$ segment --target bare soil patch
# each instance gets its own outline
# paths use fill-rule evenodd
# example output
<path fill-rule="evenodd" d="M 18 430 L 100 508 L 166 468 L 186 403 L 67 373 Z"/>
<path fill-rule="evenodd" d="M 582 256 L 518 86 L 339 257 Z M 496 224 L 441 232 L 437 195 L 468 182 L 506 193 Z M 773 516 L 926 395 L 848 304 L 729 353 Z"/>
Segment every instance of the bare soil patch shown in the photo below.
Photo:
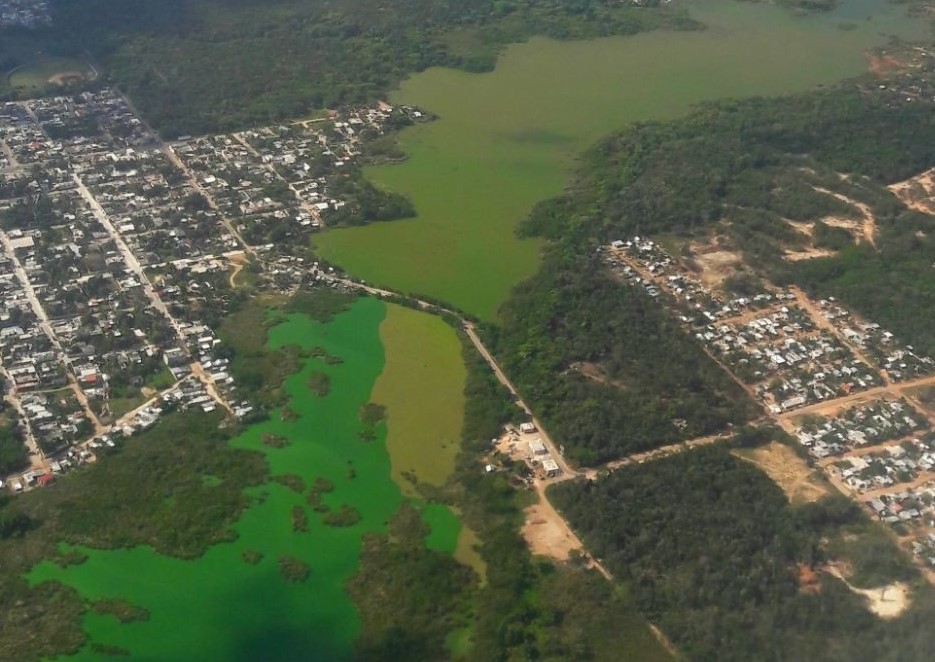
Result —
<path fill-rule="evenodd" d="M 829 216 L 821 220 L 829 225 L 835 225 L 855 231 L 857 237 L 861 237 L 872 246 L 876 247 L 875 240 L 877 232 L 876 220 L 868 205 L 831 190 L 815 186 L 814 190 L 828 195 L 848 204 L 853 207 L 859 220 Z"/>
<path fill-rule="evenodd" d="M 758 467 L 772 479 L 783 491 L 792 503 L 814 502 L 829 494 L 828 488 L 822 483 L 818 472 L 808 467 L 804 460 L 788 447 L 777 442 L 770 442 L 769 444 L 753 449 L 738 451 L 736 455 Z"/>
<path fill-rule="evenodd" d="M 793 262 L 830 257 L 836 254 L 836 252 L 828 249 L 810 248 L 796 251 L 789 251 L 784 254 L 784 259 L 788 261 Z"/>
<path fill-rule="evenodd" d="M 868 589 L 857 588 L 850 584 L 841 569 L 832 563 L 825 568 L 826 572 L 838 578 L 854 593 L 863 597 L 868 610 L 882 619 L 892 619 L 901 615 L 911 604 L 910 590 L 907 584 L 903 582 L 896 582 L 879 587 Z"/>
<path fill-rule="evenodd" d="M 868 67 L 868 71 L 876 76 L 882 77 L 892 73 L 907 69 L 907 64 L 892 54 L 884 53 L 868 53 L 866 56 Z"/>
<path fill-rule="evenodd" d="M 799 589 L 800 593 L 815 594 L 820 592 L 821 588 L 820 580 L 818 574 L 811 568 L 808 565 L 800 563 L 796 567 Z"/>
<path fill-rule="evenodd" d="M 930 214 L 935 213 L 935 169 L 931 169 L 904 181 L 893 184 L 888 187 L 905 205 L 914 210 Z"/>
<path fill-rule="evenodd" d="M 80 83 L 86 80 L 86 76 L 80 72 L 73 71 L 71 72 L 63 72 L 55 74 L 48 79 L 48 83 L 55 85 L 62 86 Z"/>
<path fill-rule="evenodd" d="M 568 560 L 573 550 L 583 550 L 582 544 L 552 508 L 538 503 L 525 508 L 525 520 L 521 530 L 522 534 L 533 554 L 541 555 L 563 562 Z"/>
<path fill-rule="evenodd" d="M 717 288 L 729 277 L 735 275 L 744 269 L 744 263 L 741 254 L 729 247 L 723 237 L 715 236 L 704 242 L 693 242 L 689 245 L 692 256 L 692 261 L 699 278 L 706 287 Z"/>

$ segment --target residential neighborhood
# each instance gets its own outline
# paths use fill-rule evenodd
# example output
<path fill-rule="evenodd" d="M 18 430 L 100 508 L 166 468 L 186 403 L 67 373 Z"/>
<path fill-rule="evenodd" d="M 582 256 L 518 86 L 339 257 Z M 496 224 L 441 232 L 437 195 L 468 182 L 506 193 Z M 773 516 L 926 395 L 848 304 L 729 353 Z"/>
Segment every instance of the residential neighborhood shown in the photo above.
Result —
<path fill-rule="evenodd" d="M 30 452 L 30 468 L 4 482 L 14 492 L 49 482 L 43 478 L 95 459 L 95 451 L 155 425 L 164 410 L 197 407 L 206 412 L 222 409 L 238 418 L 248 416 L 254 408 L 239 392 L 214 329 L 229 309 L 235 273 L 252 261 L 257 284 L 288 294 L 303 285 L 333 281 L 334 271 L 304 258 L 307 235 L 335 218 L 333 214 L 354 207 L 354 200 L 331 194 L 333 179 L 359 155 L 364 136 L 381 136 L 385 123 L 420 119 L 420 111 L 383 104 L 321 119 L 225 136 L 186 138 L 170 145 L 162 142 L 136 115 L 123 97 L 108 89 L 0 105 L 0 371 L 5 387 L 5 401 Z"/>
<path fill-rule="evenodd" d="M 861 504 L 869 514 L 891 525 L 920 563 L 935 569 L 935 387 L 935 361 L 902 342 L 879 324 L 866 320 L 831 298 L 815 301 L 796 287 L 778 288 L 764 282 L 760 293 L 732 297 L 720 289 L 704 285 L 698 276 L 656 242 L 643 236 L 617 241 L 598 249 L 598 257 L 616 278 L 670 308 L 691 335 L 763 407 L 765 415 L 798 443 L 801 454 L 818 467 L 835 487 Z M 935 572 L 925 575 L 935 583 Z"/>

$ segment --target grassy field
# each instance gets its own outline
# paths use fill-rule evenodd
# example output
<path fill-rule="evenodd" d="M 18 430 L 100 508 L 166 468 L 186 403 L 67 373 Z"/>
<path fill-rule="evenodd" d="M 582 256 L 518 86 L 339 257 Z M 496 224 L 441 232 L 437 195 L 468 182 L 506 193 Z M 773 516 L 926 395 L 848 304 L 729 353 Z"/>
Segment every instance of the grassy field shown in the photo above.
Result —
<path fill-rule="evenodd" d="M 82 59 L 71 57 L 42 57 L 17 69 L 9 76 L 8 83 L 11 88 L 28 94 L 42 91 L 50 85 L 61 84 L 71 79 L 89 79 L 94 75 L 87 62 Z"/>
<path fill-rule="evenodd" d="M 539 38 L 506 49 L 493 73 L 478 75 L 433 68 L 408 80 L 392 100 L 417 105 L 436 113 L 440 120 L 403 131 L 400 146 L 410 157 L 405 163 L 368 169 L 367 174 L 380 185 L 410 196 L 419 214 L 416 219 L 329 231 L 313 239 L 321 255 L 369 281 L 442 299 L 490 321 L 513 285 L 537 269 L 539 243 L 517 240 L 513 230 L 537 201 L 560 194 L 577 155 L 601 136 L 632 122 L 677 117 L 699 102 L 718 98 L 787 93 L 852 76 L 865 70 L 864 49 L 881 41 L 880 31 L 903 33 L 923 27 L 896 17 L 898 11 L 875 2 L 861 9 L 875 17 L 850 31 L 840 30 L 841 16 L 792 17 L 778 8 L 712 0 L 693 3 L 693 13 L 711 29 L 677 35 L 661 32 L 583 42 L 557 42 Z"/>
<path fill-rule="evenodd" d="M 385 349 L 386 364 L 374 388 L 371 400 L 387 407 L 387 445 L 392 467 L 392 476 L 404 493 L 414 497 L 415 491 L 403 474 L 413 474 L 419 482 L 440 485 L 451 475 L 458 450 L 464 406 L 464 390 L 466 370 L 461 357 L 461 344 L 454 331 L 439 318 L 395 305 L 388 305 L 386 317 L 380 327 L 380 337 Z"/>

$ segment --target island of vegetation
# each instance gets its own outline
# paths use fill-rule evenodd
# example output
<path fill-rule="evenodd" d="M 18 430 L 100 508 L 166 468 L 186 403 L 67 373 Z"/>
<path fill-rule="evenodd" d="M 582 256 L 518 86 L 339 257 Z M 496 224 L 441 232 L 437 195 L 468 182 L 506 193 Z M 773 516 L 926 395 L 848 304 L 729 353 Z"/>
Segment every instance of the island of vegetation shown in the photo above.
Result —
<path fill-rule="evenodd" d="M 281 575 L 287 582 L 294 583 L 298 583 L 305 582 L 308 578 L 310 571 L 309 566 L 304 562 L 293 557 L 283 556 L 277 560 L 278 567 Z"/>

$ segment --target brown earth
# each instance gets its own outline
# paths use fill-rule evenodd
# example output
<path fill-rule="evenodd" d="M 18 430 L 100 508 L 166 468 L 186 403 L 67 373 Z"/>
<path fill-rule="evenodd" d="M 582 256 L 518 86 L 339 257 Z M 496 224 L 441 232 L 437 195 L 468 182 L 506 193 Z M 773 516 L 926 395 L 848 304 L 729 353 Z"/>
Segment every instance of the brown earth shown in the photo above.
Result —
<path fill-rule="evenodd" d="M 906 206 L 913 210 L 928 214 L 935 213 L 935 175 L 935 169 L 924 172 L 904 181 L 893 184 L 888 187 Z"/>
<path fill-rule="evenodd" d="M 848 588 L 852 592 L 863 597 L 868 610 L 882 619 L 891 619 L 900 616 L 911 604 L 909 586 L 901 581 L 870 589 L 863 589 L 855 587 L 848 582 L 846 573 L 835 564 L 830 564 L 823 569 L 842 581 Z"/>
<path fill-rule="evenodd" d="M 49 84 L 62 86 L 75 83 L 79 83 L 86 80 L 86 76 L 79 72 L 62 72 L 51 76 L 48 80 Z"/>
<path fill-rule="evenodd" d="M 697 268 L 697 274 L 702 283 L 709 288 L 718 288 L 724 280 L 742 270 L 744 266 L 742 254 L 729 248 L 722 237 L 715 236 L 703 242 L 691 242 L 690 247 L 694 264 Z"/>
<path fill-rule="evenodd" d="M 819 473 L 808 467 L 803 459 L 798 456 L 791 448 L 777 442 L 772 442 L 759 448 L 736 451 L 735 455 L 753 464 L 769 476 L 783 491 L 793 504 L 816 501 L 830 494 L 829 489 L 821 482 Z"/>
<path fill-rule="evenodd" d="M 563 521 L 553 509 L 543 507 L 541 503 L 526 507 L 525 512 L 525 520 L 521 530 L 523 536 L 533 554 L 545 556 L 558 561 L 568 561 L 573 550 L 581 551 L 583 547 L 579 540 L 570 531 Z"/>
<path fill-rule="evenodd" d="M 868 71 L 874 75 L 882 77 L 888 74 L 906 69 L 907 64 L 894 55 L 885 53 L 867 53 L 866 56 L 868 67 Z"/>

